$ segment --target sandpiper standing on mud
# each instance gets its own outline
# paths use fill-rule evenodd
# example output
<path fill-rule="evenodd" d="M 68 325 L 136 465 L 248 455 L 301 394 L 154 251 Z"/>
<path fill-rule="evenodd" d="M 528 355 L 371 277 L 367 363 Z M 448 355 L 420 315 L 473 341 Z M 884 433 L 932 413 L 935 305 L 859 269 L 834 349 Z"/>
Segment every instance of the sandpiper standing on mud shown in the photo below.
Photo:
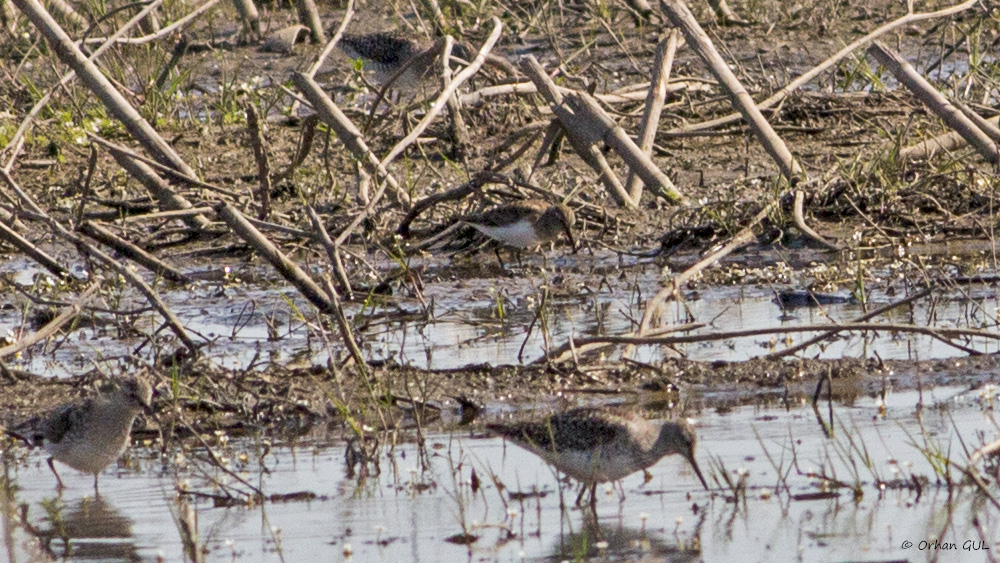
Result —
<path fill-rule="evenodd" d="M 363 63 L 363 70 L 373 70 L 376 84 L 384 84 L 398 71 L 414 59 L 408 68 L 396 80 L 393 85 L 396 89 L 413 87 L 430 74 L 433 60 L 426 52 L 431 46 L 391 33 L 378 32 L 358 35 L 345 34 L 338 45 L 351 59 L 361 59 Z"/>
<path fill-rule="evenodd" d="M 576 501 L 579 506 L 585 492 L 589 490 L 591 509 L 596 505 L 596 487 L 598 483 L 619 480 L 630 474 L 651 467 L 666 455 L 679 454 L 689 462 L 704 487 L 709 488 L 695 460 L 696 435 L 693 427 L 687 422 L 653 422 L 634 415 L 630 417 L 620 417 L 592 409 L 577 409 L 554 415 L 540 421 L 508 424 L 488 424 L 487 428 L 539 456 L 560 471 L 582 483 L 584 487 Z"/>
<path fill-rule="evenodd" d="M 136 416 L 141 412 L 151 412 L 152 388 L 148 382 L 137 377 L 124 377 L 112 383 L 112 387 L 93 397 L 59 406 L 50 412 L 22 423 L 7 433 L 36 447 L 43 447 L 50 455 L 47 462 L 56 477 L 59 490 L 64 487 L 52 460 L 59 461 L 75 469 L 94 475 L 95 494 L 98 494 L 98 475 L 105 467 L 119 458 L 129 443 L 131 427 Z"/>
<path fill-rule="evenodd" d="M 576 243 L 572 229 L 575 219 L 574 211 L 564 204 L 550 204 L 541 200 L 527 200 L 522 202 L 503 205 L 492 208 L 484 213 L 466 218 L 464 222 L 489 237 L 502 243 L 519 248 L 531 248 L 555 239 L 562 233 L 566 234 L 572 247 L 576 250 Z"/>

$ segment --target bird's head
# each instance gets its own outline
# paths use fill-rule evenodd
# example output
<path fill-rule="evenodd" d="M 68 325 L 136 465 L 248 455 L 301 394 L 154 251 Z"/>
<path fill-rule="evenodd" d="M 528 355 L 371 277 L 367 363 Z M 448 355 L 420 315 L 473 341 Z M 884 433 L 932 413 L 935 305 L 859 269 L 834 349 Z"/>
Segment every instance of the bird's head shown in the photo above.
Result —
<path fill-rule="evenodd" d="M 658 440 L 658 445 L 665 454 L 678 454 L 685 458 L 691 465 L 703 486 L 708 490 L 708 485 L 700 470 L 695 457 L 697 438 L 694 428 L 690 421 L 685 420 L 679 423 L 665 422 L 661 428 Z"/>

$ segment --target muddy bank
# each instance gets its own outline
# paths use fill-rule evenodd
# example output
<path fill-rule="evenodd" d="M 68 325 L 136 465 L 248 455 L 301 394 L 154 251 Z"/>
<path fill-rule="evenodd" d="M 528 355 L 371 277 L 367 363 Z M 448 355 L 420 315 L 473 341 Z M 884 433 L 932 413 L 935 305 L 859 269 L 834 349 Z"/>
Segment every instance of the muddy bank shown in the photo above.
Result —
<path fill-rule="evenodd" d="M 848 405 L 863 397 L 883 397 L 889 393 L 941 386 L 961 386 L 972 390 L 1000 381 L 1000 355 L 983 355 L 965 358 L 919 361 L 842 359 L 836 360 L 767 360 L 699 362 L 674 359 L 657 366 L 628 363 L 608 367 L 560 365 L 538 366 L 472 366 L 461 369 L 434 371 L 388 366 L 340 369 L 336 375 L 323 368 L 298 370 L 270 369 L 265 373 L 228 371 L 210 367 L 181 375 L 177 381 L 153 371 L 146 375 L 158 382 L 154 403 L 156 416 L 136 425 L 136 438 L 146 440 L 158 438 L 160 430 L 181 438 L 219 430 L 237 436 L 249 433 L 293 440 L 296 435 L 324 427 L 335 436 L 349 437 L 349 425 L 360 422 L 378 431 L 405 428 L 448 429 L 473 424 L 481 414 L 489 420 L 498 413 L 543 412 L 585 405 L 624 405 L 650 413 L 696 414 L 706 410 L 726 409 L 741 405 L 778 406 L 798 405 L 817 397 Z M 53 379 L 23 374 L 0 384 L 0 424 L 10 424 L 89 392 L 100 379 L 93 374 L 67 379 Z M 819 385 L 829 375 L 832 387 Z"/>

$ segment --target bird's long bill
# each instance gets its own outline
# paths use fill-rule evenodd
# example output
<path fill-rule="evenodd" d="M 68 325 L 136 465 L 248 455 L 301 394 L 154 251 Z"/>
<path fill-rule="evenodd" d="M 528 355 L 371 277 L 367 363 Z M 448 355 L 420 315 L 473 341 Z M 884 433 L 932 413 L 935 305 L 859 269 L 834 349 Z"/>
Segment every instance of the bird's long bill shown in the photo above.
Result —
<path fill-rule="evenodd" d="M 573 235 L 571 227 L 565 226 L 565 231 L 573 249 L 573 254 L 577 253 L 578 249 L 576 241 Z"/>
<path fill-rule="evenodd" d="M 709 490 L 709 487 L 698 466 L 693 454 L 688 458 L 688 459 L 697 476 L 706 490 Z"/>

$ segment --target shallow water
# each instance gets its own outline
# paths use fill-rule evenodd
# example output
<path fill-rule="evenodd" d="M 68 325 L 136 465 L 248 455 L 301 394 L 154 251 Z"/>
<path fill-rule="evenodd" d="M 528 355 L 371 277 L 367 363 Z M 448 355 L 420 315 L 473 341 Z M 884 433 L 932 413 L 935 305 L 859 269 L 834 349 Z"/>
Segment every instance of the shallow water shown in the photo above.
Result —
<path fill-rule="evenodd" d="M 970 450 L 998 433 L 993 409 L 1000 399 L 992 385 L 971 392 L 965 387 L 941 387 L 887 394 L 885 399 L 866 397 L 834 408 L 834 438 L 825 438 L 812 408 L 800 404 L 781 409 L 748 406 L 698 413 L 699 463 L 712 485 L 712 493 L 702 490 L 690 468 L 681 459 L 669 456 L 653 467 L 647 484 L 639 473 L 624 480 L 625 500 L 605 486 L 599 487 L 597 527 L 577 508 L 560 509 L 560 498 L 571 506 L 577 489 L 559 485 L 552 470 L 537 457 L 499 439 L 471 435 L 467 428 L 426 436 L 424 456 L 412 441 L 380 453 L 380 474 L 362 482 L 346 476 L 343 442 L 321 439 L 273 449 L 260 466 L 250 461 L 241 475 L 270 495 L 309 491 L 317 496 L 311 501 L 265 503 L 263 507 L 214 508 L 209 500 L 194 501 L 200 538 L 210 561 L 344 560 L 365 561 L 474 561 L 573 560 L 584 554 L 602 561 L 658 560 L 673 561 L 824 561 L 839 560 L 982 561 L 1000 556 L 1000 512 L 970 487 L 949 489 L 941 484 L 921 450 L 945 451 L 958 463 L 967 462 L 958 434 Z M 210 480 L 233 481 L 205 464 L 191 463 L 174 478 L 174 464 L 163 465 L 142 448 L 134 449 L 140 470 L 106 471 L 101 480 L 101 501 L 94 501 L 91 477 L 62 468 L 67 488 L 57 499 L 53 478 L 40 455 L 32 453 L 28 465 L 9 469 L 14 503 L 27 503 L 30 523 L 41 531 L 54 527 L 42 505 L 56 498 L 57 515 L 71 539 L 71 560 L 181 560 L 184 552 L 172 513 L 177 513 L 175 486 L 179 481 L 197 492 L 216 493 Z M 4 522 L 11 561 L 29 561 L 39 542 L 10 522 Z M 878 490 L 874 481 L 909 480 L 911 475 L 928 479 L 919 492 L 911 488 Z M 258 444 L 250 440 L 231 444 L 224 451 L 238 467 L 240 451 L 255 459 Z M 735 481 L 745 474 L 746 495 L 733 504 L 733 491 L 714 480 L 724 472 Z M 852 485 L 859 483 L 863 496 L 856 500 L 850 490 L 819 486 L 819 473 Z M 543 493 L 514 501 L 496 488 L 498 481 L 509 491 Z M 446 539 L 466 532 L 478 537 L 469 547 Z M 51 549 L 61 556 L 66 546 L 57 539 Z M 935 539 L 942 543 L 932 550 L 919 542 Z M 473 470 L 479 481 L 478 493 L 473 491 Z"/>
<path fill-rule="evenodd" d="M 661 266 L 632 259 L 619 270 L 617 260 L 608 252 L 591 257 L 548 255 L 549 273 L 542 272 L 542 257 L 525 257 L 529 271 L 513 270 L 519 275 L 452 280 L 438 264 L 424 273 L 423 302 L 400 291 L 373 306 L 348 304 L 347 313 L 355 322 L 364 351 L 374 360 L 392 360 L 426 369 L 450 369 L 477 364 L 503 365 L 532 362 L 571 337 L 624 333 L 634 330 L 646 303 L 662 286 Z M 192 272 L 204 280 L 163 294 L 164 301 L 196 337 L 210 341 L 203 351 L 217 365 L 242 368 L 274 362 L 325 365 L 331 353 L 340 353 L 339 334 L 327 333 L 325 343 L 291 307 L 309 311 L 309 305 L 264 268 L 241 269 L 237 262 L 226 275 L 222 264 Z M 703 287 L 685 292 L 686 303 L 668 303 L 662 318 L 665 326 L 696 322 L 708 324 L 699 334 L 848 321 L 866 312 L 859 303 L 848 301 L 816 307 L 782 308 L 774 299 L 778 291 L 803 289 L 796 282 Z M 112 325 L 78 329 L 74 337 L 52 351 L 26 353 L 10 366 L 51 375 L 69 375 L 98 362 L 110 370 L 137 357 L 154 361 L 142 336 Z M 879 317 L 876 321 L 946 327 L 997 328 L 998 288 L 987 284 L 970 284 Z M 948 345 L 930 335 L 882 332 L 847 333 L 808 350 L 807 355 L 823 358 L 860 357 L 919 360 L 966 355 L 965 351 Z M 812 337 L 815 333 L 772 334 L 674 346 L 691 359 L 736 361 L 762 356 Z M 9 305 L 0 310 L 0 330 L 29 331 L 16 296 L 9 296 Z M 876 288 L 867 295 L 870 310 L 901 299 L 905 293 L 900 286 L 894 296 Z M 653 363 L 671 352 L 657 345 L 637 348 L 633 359 Z M 1000 351 L 999 341 L 976 338 L 960 342 L 964 346 L 985 353 Z M 774 264 L 775 256 L 747 254 L 736 258 L 749 269 Z M 161 320 L 151 312 L 140 315 L 135 326 L 150 333 L 160 328 Z M 3 266 L 22 283 L 31 281 L 32 270 L 14 261 Z M 145 303 L 126 290 L 120 309 L 145 307 Z M 544 322 L 534 320 L 546 287 L 549 292 Z M 817 256 L 806 253 L 781 256 L 799 262 L 809 262 Z M 843 290 L 835 295 L 844 298 L 851 296 Z"/>

